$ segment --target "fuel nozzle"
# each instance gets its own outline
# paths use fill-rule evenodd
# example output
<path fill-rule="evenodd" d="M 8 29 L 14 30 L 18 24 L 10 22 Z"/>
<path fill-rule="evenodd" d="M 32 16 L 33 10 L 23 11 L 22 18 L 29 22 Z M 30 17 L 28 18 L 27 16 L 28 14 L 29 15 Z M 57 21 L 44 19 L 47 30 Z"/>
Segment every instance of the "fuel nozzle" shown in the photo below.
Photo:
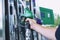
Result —
<path fill-rule="evenodd" d="M 26 21 L 25 24 L 25 28 L 31 29 L 30 28 L 30 26 L 29 21 Z"/>
<path fill-rule="evenodd" d="M 22 14 L 21 19 L 21 24 L 24 25 L 25 25 L 25 20 L 28 18 L 36 20 L 36 21 L 38 24 L 42 24 L 41 20 L 39 18 L 35 17 L 34 16 L 32 12 L 32 11 L 29 10 L 29 8 L 25 8 L 24 10 L 24 14 Z"/>
<path fill-rule="evenodd" d="M 32 12 L 27 8 L 25 8 L 24 12 L 25 10 L 24 14 L 21 15 L 21 22 L 19 22 L 23 25 L 25 25 L 25 20 L 28 18 L 34 19 L 32 18 L 34 17 Z"/>

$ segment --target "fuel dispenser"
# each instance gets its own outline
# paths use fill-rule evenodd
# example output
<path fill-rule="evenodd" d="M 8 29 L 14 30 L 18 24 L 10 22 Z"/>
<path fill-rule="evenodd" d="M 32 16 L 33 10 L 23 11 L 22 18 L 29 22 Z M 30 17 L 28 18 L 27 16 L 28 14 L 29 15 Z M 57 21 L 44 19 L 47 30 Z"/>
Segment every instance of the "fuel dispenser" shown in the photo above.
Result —
<path fill-rule="evenodd" d="M 4 1 L 5 5 L 4 3 L 5 7 L 5 40 L 39 40 L 38 37 L 38 33 L 35 31 L 31 29 L 30 30 L 30 25 L 28 20 L 27 22 L 25 21 L 26 19 L 27 18 L 35 19 L 38 24 L 41 24 L 41 20 L 37 18 L 36 19 L 35 12 L 36 14 L 35 10 L 36 12 L 35 5 L 35 0 L 26 0 L 28 1 L 24 0 L 6 0 Z"/>

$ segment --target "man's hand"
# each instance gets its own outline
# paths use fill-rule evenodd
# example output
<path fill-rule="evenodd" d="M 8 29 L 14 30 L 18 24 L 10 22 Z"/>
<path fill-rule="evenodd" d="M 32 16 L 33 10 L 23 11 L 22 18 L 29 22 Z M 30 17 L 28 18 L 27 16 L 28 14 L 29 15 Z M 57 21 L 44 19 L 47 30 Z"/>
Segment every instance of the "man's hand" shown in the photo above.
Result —
<path fill-rule="evenodd" d="M 30 28 L 33 29 L 34 29 L 35 25 L 37 24 L 35 20 L 28 18 L 27 17 L 26 21 L 29 21 L 30 25 Z"/>

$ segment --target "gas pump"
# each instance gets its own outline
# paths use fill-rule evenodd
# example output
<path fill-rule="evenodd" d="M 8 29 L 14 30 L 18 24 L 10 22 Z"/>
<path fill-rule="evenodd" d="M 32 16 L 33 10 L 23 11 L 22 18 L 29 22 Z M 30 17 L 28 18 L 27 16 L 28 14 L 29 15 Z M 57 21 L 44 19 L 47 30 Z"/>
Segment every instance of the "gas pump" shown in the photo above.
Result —
<path fill-rule="evenodd" d="M 34 3 L 34 6 L 32 6 L 33 4 L 32 0 L 28 0 L 27 2 L 26 0 L 5 0 L 5 37 L 7 38 L 5 40 L 38 40 L 38 33 L 31 29 L 30 29 L 30 25 L 28 21 L 27 22 L 25 21 L 26 20 L 26 18 L 31 18 L 31 19 L 35 19 L 37 21 L 37 23 L 40 21 L 41 24 L 41 21 L 38 19 L 34 15 L 35 15 L 35 11 L 37 10 L 33 8 L 35 7 L 35 3 Z M 24 4 L 24 3 L 26 3 Z M 8 10 L 6 11 L 6 10 Z M 39 20 L 39 21 L 38 21 Z"/>

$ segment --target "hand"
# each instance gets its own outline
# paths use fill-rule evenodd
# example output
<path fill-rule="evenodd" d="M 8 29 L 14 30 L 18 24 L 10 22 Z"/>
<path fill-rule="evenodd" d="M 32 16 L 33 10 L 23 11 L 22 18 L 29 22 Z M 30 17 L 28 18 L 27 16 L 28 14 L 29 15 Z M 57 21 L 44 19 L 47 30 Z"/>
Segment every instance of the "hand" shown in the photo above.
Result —
<path fill-rule="evenodd" d="M 26 21 L 29 21 L 30 25 L 30 28 L 33 29 L 34 29 L 35 25 L 37 24 L 35 20 L 33 19 L 27 18 Z"/>

